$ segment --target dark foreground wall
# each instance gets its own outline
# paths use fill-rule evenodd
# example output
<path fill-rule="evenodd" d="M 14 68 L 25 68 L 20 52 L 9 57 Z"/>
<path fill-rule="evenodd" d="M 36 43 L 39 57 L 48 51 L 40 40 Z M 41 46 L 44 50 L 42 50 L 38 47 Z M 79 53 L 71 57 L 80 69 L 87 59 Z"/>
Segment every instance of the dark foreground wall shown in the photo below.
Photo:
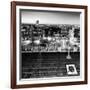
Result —
<path fill-rule="evenodd" d="M 66 76 L 70 76 L 67 74 L 66 65 L 70 64 L 74 64 L 78 73 L 77 75 L 81 74 L 80 73 L 80 53 L 78 52 L 71 52 L 70 54 L 72 58 L 68 60 L 67 58 L 66 60 L 67 52 L 63 52 L 59 53 L 60 52 L 54 53 L 54 52 L 52 53 L 22 53 L 22 63 L 21 67 L 22 65 L 21 72 L 21 78 L 35 78 L 48 77 L 52 77 L 56 76 L 59 77 Z"/>

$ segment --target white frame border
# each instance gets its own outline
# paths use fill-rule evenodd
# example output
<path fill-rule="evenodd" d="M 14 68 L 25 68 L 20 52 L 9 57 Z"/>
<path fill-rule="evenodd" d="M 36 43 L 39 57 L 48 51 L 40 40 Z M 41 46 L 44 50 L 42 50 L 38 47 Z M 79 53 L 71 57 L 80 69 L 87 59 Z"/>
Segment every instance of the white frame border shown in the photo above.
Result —
<path fill-rule="evenodd" d="M 53 83 L 60 82 L 58 83 L 67 82 L 73 82 L 80 81 L 84 81 L 84 71 L 85 73 L 84 69 L 85 65 L 84 67 L 84 56 L 85 58 L 84 54 L 84 50 L 85 52 L 84 47 L 84 36 L 85 38 L 84 33 L 84 26 L 85 28 L 84 23 L 84 19 L 85 21 L 84 16 L 84 9 L 80 9 L 66 8 L 59 8 L 47 7 L 43 7 L 29 6 L 16 6 L 16 83 L 17 85 L 30 84 L 34 84 L 49 83 Z M 19 57 L 20 54 L 19 51 L 20 53 L 19 49 L 20 51 L 19 47 L 20 49 L 19 44 L 19 34 L 20 36 L 19 32 L 20 28 L 19 30 L 20 25 L 19 27 L 20 22 L 20 18 L 19 15 L 20 17 L 19 13 L 20 9 L 30 9 L 41 10 L 45 11 L 44 10 L 56 11 L 60 11 L 75 12 L 81 12 L 80 17 L 80 76 L 65 77 L 61 77 L 57 78 L 59 77 L 50 78 L 46 78 L 42 79 L 43 78 L 37 79 L 27 79 L 23 80 L 25 79 L 19 80 L 19 75 L 20 69 L 19 64 L 20 66 Z"/>

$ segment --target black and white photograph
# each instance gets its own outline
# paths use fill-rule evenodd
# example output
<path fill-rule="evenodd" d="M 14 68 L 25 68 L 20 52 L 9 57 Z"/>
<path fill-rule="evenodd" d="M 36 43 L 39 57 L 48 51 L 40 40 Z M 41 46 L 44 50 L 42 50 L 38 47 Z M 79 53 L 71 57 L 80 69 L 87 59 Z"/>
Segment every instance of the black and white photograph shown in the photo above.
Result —
<path fill-rule="evenodd" d="M 14 49 L 12 51 L 12 60 L 13 58 L 12 65 L 12 87 L 18 87 L 16 88 L 23 87 L 32 87 L 37 86 L 35 87 L 48 86 L 71 85 L 88 83 L 87 82 L 87 56 L 86 58 L 87 50 L 86 46 L 87 44 L 87 37 L 86 39 L 87 33 L 86 34 L 87 28 L 87 16 L 86 18 L 87 14 L 86 15 L 87 8 L 86 6 L 72 5 L 53 4 L 35 3 L 19 2 L 15 2 L 11 4 L 13 8 L 12 11 L 12 29 L 13 27 L 12 36 L 12 40 L 13 38 L 12 44 Z"/>
<path fill-rule="evenodd" d="M 22 79 L 31 78 L 37 78 L 60 77 L 64 77 L 69 76 L 67 77 L 74 76 L 79 76 L 80 74 L 80 12 L 70 12 L 56 11 L 52 11 L 28 10 L 23 10 L 23 8 L 20 12 L 21 17 L 20 29 L 20 43 L 21 41 L 20 48 L 21 52 L 20 56 L 21 60 L 21 66 L 20 75 Z"/>

